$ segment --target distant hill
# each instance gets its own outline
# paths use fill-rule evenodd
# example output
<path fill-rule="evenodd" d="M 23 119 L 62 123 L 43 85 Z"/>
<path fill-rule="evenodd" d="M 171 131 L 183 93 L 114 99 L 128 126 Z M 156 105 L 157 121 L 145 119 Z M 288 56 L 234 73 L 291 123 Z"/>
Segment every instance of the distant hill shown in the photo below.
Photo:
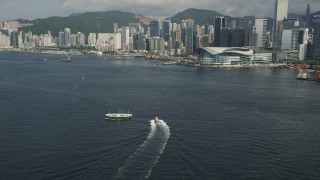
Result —
<path fill-rule="evenodd" d="M 313 13 L 312 12 L 311 17 L 316 16 L 320 17 L 318 16 L 320 16 L 320 11 L 318 11 Z M 318 19 L 318 18 L 317 17 L 317 19 Z"/>
<path fill-rule="evenodd" d="M 19 22 L 26 24 L 33 24 L 33 26 L 23 27 L 19 29 L 25 32 L 31 31 L 35 34 L 45 34 L 50 30 L 52 35 L 57 36 L 59 32 L 64 30 L 64 28 L 71 28 L 71 33 L 76 34 L 77 32 L 81 32 L 87 35 L 90 33 L 107 33 L 113 32 L 113 24 L 117 22 L 119 27 L 124 26 L 128 26 L 129 23 L 139 22 L 144 25 L 149 25 L 152 19 L 144 16 L 127 12 L 117 11 L 109 11 L 107 12 L 96 12 L 78 13 L 74 13 L 67 17 L 52 17 L 41 19 L 36 19 L 31 21 L 22 19 L 18 19 Z M 179 23 L 183 20 L 188 19 L 193 19 L 195 22 L 195 24 L 204 25 L 208 24 L 213 26 L 214 22 L 214 18 L 218 16 L 223 16 L 227 18 L 227 25 L 233 20 L 238 18 L 223 15 L 215 11 L 190 8 L 178 13 L 172 17 L 166 18 L 171 20 L 171 22 Z M 254 19 L 254 16 L 247 16 L 242 19 Z M 272 18 L 268 18 L 268 20 L 270 25 L 269 30 L 272 24 Z M 296 16 L 295 14 L 290 16 Z"/>
<path fill-rule="evenodd" d="M 117 22 L 119 27 L 126 26 L 130 23 L 140 22 L 144 24 L 148 24 L 151 19 L 143 16 L 131 13 L 118 11 L 109 11 L 107 12 L 91 12 L 80 14 L 72 14 L 67 17 L 51 17 L 43 19 L 36 19 L 31 21 L 19 19 L 18 22 L 28 23 L 32 23 L 34 26 L 24 27 L 20 29 L 26 32 L 31 31 L 35 34 L 45 34 L 50 30 L 53 35 L 57 36 L 59 32 L 64 30 L 64 28 L 70 28 L 73 34 L 80 32 L 87 34 L 92 32 L 96 33 L 109 32 L 109 33 L 113 32 L 113 24 Z"/>
<path fill-rule="evenodd" d="M 172 17 L 170 18 L 169 18 L 172 22 L 179 23 L 181 22 L 181 20 L 189 19 L 193 19 L 195 22 L 195 24 L 204 25 L 209 24 L 213 24 L 214 20 L 215 17 L 219 16 L 223 16 L 223 15 L 215 11 L 198 9 L 192 8 L 190 8 L 178 13 Z"/>
<path fill-rule="evenodd" d="M 288 13 L 288 18 L 293 19 L 297 19 L 295 18 L 301 19 L 305 19 L 305 15 L 302 15 L 294 13 L 290 13 L 289 15 Z"/>

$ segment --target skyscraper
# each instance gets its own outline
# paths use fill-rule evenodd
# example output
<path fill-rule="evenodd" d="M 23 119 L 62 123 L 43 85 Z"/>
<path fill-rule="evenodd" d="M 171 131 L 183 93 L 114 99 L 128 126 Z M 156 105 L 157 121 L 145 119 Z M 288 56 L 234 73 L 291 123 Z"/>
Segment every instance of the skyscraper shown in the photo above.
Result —
<path fill-rule="evenodd" d="M 118 24 L 116 23 L 115 22 L 113 26 L 114 28 L 114 33 L 118 33 Z"/>
<path fill-rule="evenodd" d="M 64 31 L 65 41 L 64 42 L 66 47 L 70 47 L 71 45 L 71 32 L 70 28 L 65 28 Z"/>
<path fill-rule="evenodd" d="M 220 47 L 220 40 L 221 32 L 222 28 L 226 26 L 226 19 L 223 17 L 217 17 L 215 18 L 214 27 L 215 27 L 214 30 L 214 46 L 216 47 Z"/>
<path fill-rule="evenodd" d="M 122 27 L 121 30 L 122 28 L 121 35 L 121 48 L 124 50 L 128 50 L 129 41 L 130 35 L 129 27 Z"/>
<path fill-rule="evenodd" d="M 89 47 L 94 47 L 95 46 L 97 41 L 96 34 L 97 33 L 89 33 L 88 38 L 88 43 Z"/>
<path fill-rule="evenodd" d="M 242 19 L 239 23 L 239 27 L 244 30 L 245 37 L 243 38 L 245 38 L 244 42 L 244 46 L 249 46 L 249 43 L 250 35 L 252 35 L 253 27 L 252 29 L 253 24 L 253 20 L 245 19 L 243 21 Z"/>
<path fill-rule="evenodd" d="M 307 4 L 306 13 L 306 27 L 309 28 L 310 26 L 310 15 L 311 9 L 309 4 Z"/>
<path fill-rule="evenodd" d="M 193 26 L 190 25 L 186 27 L 185 36 L 185 44 L 186 54 L 193 54 L 193 39 L 194 31 Z"/>
<path fill-rule="evenodd" d="M 241 28 L 236 28 L 232 30 L 231 46 L 232 47 L 241 47 L 245 46 L 245 30 Z"/>
<path fill-rule="evenodd" d="M 266 41 L 267 29 L 267 19 L 256 19 L 255 21 L 255 25 L 257 36 L 256 46 L 259 47 L 264 47 Z"/>
<path fill-rule="evenodd" d="M 65 33 L 61 31 L 60 33 L 59 31 L 59 38 L 58 42 L 60 43 L 58 43 L 60 47 L 61 46 L 65 45 Z"/>
<path fill-rule="evenodd" d="M 318 60 L 320 60 L 320 13 L 317 13 L 313 15 L 312 20 L 312 26 L 314 30 L 313 39 L 313 49 L 312 47 L 313 53 L 312 51 L 313 55 L 313 59 Z"/>
<path fill-rule="evenodd" d="M 160 35 L 160 25 L 159 21 L 150 21 L 150 37 L 159 37 Z"/>
<path fill-rule="evenodd" d="M 4 22 L 0 20 L 0 28 L 1 30 L 4 26 Z"/>
<path fill-rule="evenodd" d="M 276 0 L 275 3 L 275 13 L 274 20 L 275 18 L 274 25 L 274 33 L 276 34 L 280 34 L 281 32 L 280 25 L 286 18 L 287 20 L 288 10 L 288 0 Z"/>
<path fill-rule="evenodd" d="M 232 30 L 230 28 L 226 27 L 225 27 L 221 29 L 220 34 L 220 46 L 218 47 L 231 47 Z"/>
<path fill-rule="evenodd" d="M 165 20 L 163 23 L 163 39 L 164 37 L 165 41 L 169 41 L 169 38 L 171 34 L 172 25 L 170 21 L 171 20 Z"/>

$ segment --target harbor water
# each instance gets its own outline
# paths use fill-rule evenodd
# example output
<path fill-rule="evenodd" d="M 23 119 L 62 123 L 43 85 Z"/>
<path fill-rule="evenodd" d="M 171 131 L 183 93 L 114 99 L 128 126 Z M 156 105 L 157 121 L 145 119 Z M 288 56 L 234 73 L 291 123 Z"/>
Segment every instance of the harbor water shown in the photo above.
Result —
<path fill-rule="evenodd" d="M 297 71 L 286 69 L 258 68 L 204 68 L 175 65 L 162 65 L 162 62 L 146 60 L 142 58 L 105 56 L 91 57 L 78 55 L 69 57 L 73 60 L 69 63 L 61 62 L 65 55 L 0 52 L 0 179 L 320 179 L 320 115 L 319 111 L 320 93 L 320 83 L 312 81 L 300 81 L 295 79 Z M 128 121 L 106 121 L 105 114 L 109 112 L 129 112 L 133 114 L 133 119 Z M 160 120 L 159 124 L 151 120 L 157 116 Z"/>

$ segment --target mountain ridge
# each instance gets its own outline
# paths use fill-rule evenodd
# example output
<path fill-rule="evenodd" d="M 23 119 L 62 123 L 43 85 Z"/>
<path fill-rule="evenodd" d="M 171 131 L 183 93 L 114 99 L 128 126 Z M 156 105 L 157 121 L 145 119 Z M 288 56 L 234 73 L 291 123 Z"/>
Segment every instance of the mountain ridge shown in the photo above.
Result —
<path fill-rule="evenodd" d="M 113 32 L 113 24 L 117 22 L 119 27 L 128 25 L 128 23 L 135 23 L 140 22 L 147 25 L 151 18 L 145 17 L 144 16 L 127 12 L 117 11 L 109 11 L 105 12 L 88 12 L 76 14 L 72 14 L 66 17 L 62 17 L 54 16 L 46 18 L 40 19 L 30 20 L 20 19 L 16 20 L 22 23 L 30 23 L 34 25 L 30 26 L 21 28 L 22 31 L 31 31 L 36 34 L 45 34 L 50 30 L 53 35 L 57 36 L 59 32 L 64 30 L 64 28 L 70 28 L 72 33 L 83 32 L 81 33 L 87 34 L 92 32 L 95 33 Z"/>
<path fill-rule="evenodd" d="M 57 36 L 59 32 L 64 30 L 64 28 L 70 28 L 72 33 L 81 32 L 85 34 L 92 33 L 100 33 L 113 32 L 113 24 L 117 22 L 119 27 L 124 26 L 128 26 L 129 23 L 135 23 L 140 22 L 145 26 L 149 25 L 151 20 L 154 19 L 138 14 L 116 10 L 103 12 L 104 11 L 93 12 L 73 13 L 68 16 L 64 17 L 54 16 L 46 18 L 40 18 L 33 20 L 18 19 L 17 21 L 24 23 L 30 23 L 34 26 L 23 27 L 20 29 L 26 32 L 31 31 L 35 34 L 45 34 L 50 30 L 52 35 Z M 230 16 L 226 16 L 218 12 L 211 10 L 199 9 L 193 8 L 189 8 L 174 15 L 174 16 L 166 18 L 171 20 L 171 22 L 175 23 L 179 23 L 183 20 L 188 19 L 193 19 L 195 23 L 201 25 L 214 24 L 214 18 L 218 16 L 222 16 L 226 17 L 229 22 L 235 18 Z"/>

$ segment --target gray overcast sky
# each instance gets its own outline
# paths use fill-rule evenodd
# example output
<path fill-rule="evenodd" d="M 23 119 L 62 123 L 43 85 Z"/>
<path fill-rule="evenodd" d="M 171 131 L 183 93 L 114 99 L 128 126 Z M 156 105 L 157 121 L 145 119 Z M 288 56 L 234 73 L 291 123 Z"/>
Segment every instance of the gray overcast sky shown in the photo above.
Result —
<path fill-rule="evenodd" d="M 150 17 L 157 18 L 170 17 L 188 8 L 194 8 L 212 10 L 216 11 L 225 15 L 236 16 L 254 15 L 257 17 L 273 17 L 274 7 L 274 0 L 174 0 L 97 0 L 0 0 L 0 20 L 11 20 L 21 18 L 32 20 L 38 18 L 44 18 L 52 16 L 67 16 L 72 13 L 117 10 L 135 13 Z M 289 0 L 289 13 L 296 13 L 303 14 L 305 13 L 307 4 L 311 4 L 311 12 L 320 11 L 320 0 Z"/>

